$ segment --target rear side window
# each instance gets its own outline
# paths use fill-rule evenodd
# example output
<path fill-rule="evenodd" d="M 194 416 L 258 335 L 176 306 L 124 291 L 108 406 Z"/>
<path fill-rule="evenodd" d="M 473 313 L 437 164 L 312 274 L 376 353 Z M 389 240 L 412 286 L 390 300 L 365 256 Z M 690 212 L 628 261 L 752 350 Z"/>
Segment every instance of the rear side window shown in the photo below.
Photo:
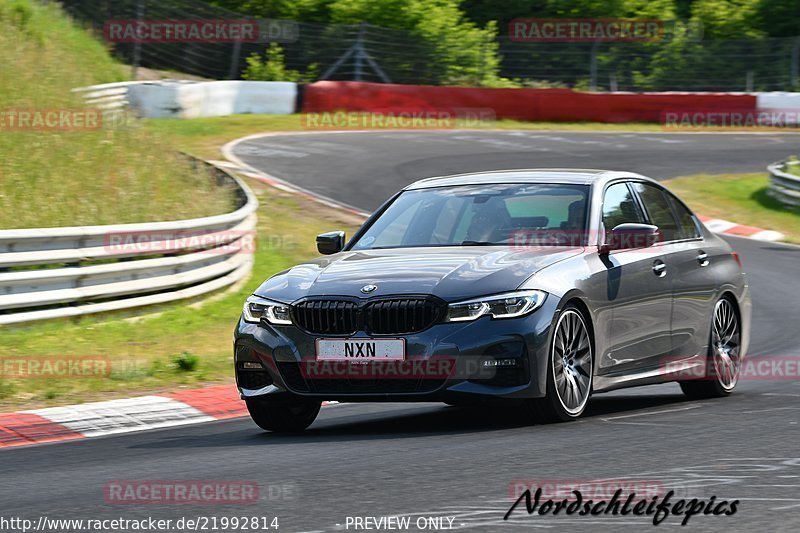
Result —
<path fill-rule="evenodd" d="M 626 183 L 617 183 L 608 187 L 605 192 L 603 202 L 603 223 L 607 234 L 615 227 L 621 224 L 628 223 L 644 223 L 644 219 L 637 205 L 634 197 Z"/>
<path fill-rule="evenodd" d="M 670 193 L 665 193 L 669 199 L 677 216 L 680 227 L 681 234 L 681 238 L 686 239 L 691 239 L 700 237 L 699 231 L 692 215 L 688 209 Z"/>
<path fill-rule="evenodd" d="M 665 193 L 660 188 L 644 183 L 634 183 L 633 186 L 639 195 L 644 205 L 649 217 L 650 222 L 658 227 L 662 236 L 661 241 L 666 242 L 677 240 L 681 238 L 681 234 L 670 204 Z"/>

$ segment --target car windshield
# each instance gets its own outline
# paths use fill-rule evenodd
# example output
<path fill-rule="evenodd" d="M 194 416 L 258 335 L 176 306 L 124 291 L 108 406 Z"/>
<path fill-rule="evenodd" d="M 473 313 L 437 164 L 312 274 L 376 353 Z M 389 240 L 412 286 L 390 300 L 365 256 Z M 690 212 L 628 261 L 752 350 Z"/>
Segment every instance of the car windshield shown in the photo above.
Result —
<path fill-rule="evenodd" d="M 565 184 L 487 184 L 430 188 L 403 191 L 352 246 L 353 250 L 431 246 L 513 245 L 522 243 L 554 246 L 581 245 L 585 233 L 588 186 Z"/>

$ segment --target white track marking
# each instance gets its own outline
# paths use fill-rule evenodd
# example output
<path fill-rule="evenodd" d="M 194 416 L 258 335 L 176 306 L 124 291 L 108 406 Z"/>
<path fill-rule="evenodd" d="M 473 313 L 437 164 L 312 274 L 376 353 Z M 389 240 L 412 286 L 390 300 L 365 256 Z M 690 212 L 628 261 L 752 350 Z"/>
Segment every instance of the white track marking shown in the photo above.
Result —
<path fill-rule="evenodd" d="M 86 437 L 92 437 L 170 427 L 212 421 L 216 419 L 187 404 L 171 398 L 159 396 L 146 396 L 142 397 L 89 403 L 70 406 L 49 408 L 27 411 L 62 425 Z"/>
<path fill-rule="evenodd" d="M 615 420 L 631 418 L 636 417 L 647 416 L 677 412 L 687 411 L 700 408 L 703 406 L 698 404 L 689 405 L 689 406 L 663 410 L 638 413 L 601 418 L 602 421 L 610 422 Z"/>
<path fill-rule="evenodd" d="M 744 414 L 752 414 L 757 413 L 770 412 L 790 410 L 800 410 L 800 407 L 776 407 L 772 408 L 756 410 L 752 410 L 740 411 Z"/>
<path fill-rule="evenodd" d="M 770 230 L 763 230 L 749 236 L 749 238 L 758 240 L 769 241 L 776 241 L 785 238 L 783 234 L 779 232 Z"/>
<path fill-rule="evenodd" d="M 704 223 L 709 230 L 719 233 L 723 233 L 728 230 L 739 225 L 736 223 L 720 219 L 712 219 L 704 222 Z"/>

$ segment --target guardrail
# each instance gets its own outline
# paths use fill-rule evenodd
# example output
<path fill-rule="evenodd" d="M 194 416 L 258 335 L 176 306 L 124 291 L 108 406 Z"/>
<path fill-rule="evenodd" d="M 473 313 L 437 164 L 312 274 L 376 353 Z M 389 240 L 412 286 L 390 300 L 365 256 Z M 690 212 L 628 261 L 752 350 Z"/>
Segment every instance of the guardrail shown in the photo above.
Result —
<path fill-rule="evenodd" d="M 795 166 L 800 170 L 800 161 L 784 161 L 770 164 L 768 168 L 770 176 L 770 183 L 769 194 L 784 204 L 790 207 L 800 207 L 800 176 L 786 172 L 787 166 Z"/>
<path fill-rule="evenodd" d="M 235 283 L 245 278 L 252 268 L 256 221 L 257 199 L 241 180 L 221 169 L 195 160 L 197 168 L 209 169 L 220 182 L 228 182 L 236 187 L 238 208 L 230 213 L 196 219 L 151 223 L 9 230 L 0 230 L 0 325 L 76 316 L 158 304 L 203 295 Z"/>
<path fill-rule="evenodd" d="M 96 85 L 72 89 L 72 92 L 83 93 L 82 95 L 87 105 L 95 106 L 103 110 L 111 110 L 124 109 L 128 104 L 128 90 L 130 86 L 139 83 L 135 81 L 128 81 Z"/>

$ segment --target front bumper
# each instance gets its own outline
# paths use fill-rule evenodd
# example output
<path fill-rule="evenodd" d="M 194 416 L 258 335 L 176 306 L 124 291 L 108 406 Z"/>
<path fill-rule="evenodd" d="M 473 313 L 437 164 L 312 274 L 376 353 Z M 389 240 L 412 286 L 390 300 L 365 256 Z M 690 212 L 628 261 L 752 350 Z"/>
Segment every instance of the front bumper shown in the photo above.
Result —
<path fill-rule="evenodd" d="M 236 328 L 234 350 L 238 389 L 243 398 L 259 397 L 276 400 L 303 397 L 332 401 L 466 401 L 483 398 L 532 398 L 545 396 L 545 376 L 551 325 L 559 300 L 550 294 L 541 307 L 528 316 L 512 319 L 495 319 L 483 317 L 471 322 L 437 324 L 421 332 L 402 336 L 405 340 L 407 364 L 446 361 L 453 364 L 450 372 L 413 372 L 409 375 L 374 375 L 362 378 L 349 373 L 343 375 L 321 374 L 308 370 L 315 364 L 316 339 L 338 337 L 311 335 L 294 326 L 278 326 L 246 323 L 241 318 Z M 261 369 L 244 368 L 246 363 L 260 363 Z M 348 338 L 368 338 L 362 331 Z M 385 335 L 374 338 L 394 338 L 399 336 Z M 429 368 L 443 368 L 432 364 Z"/>

